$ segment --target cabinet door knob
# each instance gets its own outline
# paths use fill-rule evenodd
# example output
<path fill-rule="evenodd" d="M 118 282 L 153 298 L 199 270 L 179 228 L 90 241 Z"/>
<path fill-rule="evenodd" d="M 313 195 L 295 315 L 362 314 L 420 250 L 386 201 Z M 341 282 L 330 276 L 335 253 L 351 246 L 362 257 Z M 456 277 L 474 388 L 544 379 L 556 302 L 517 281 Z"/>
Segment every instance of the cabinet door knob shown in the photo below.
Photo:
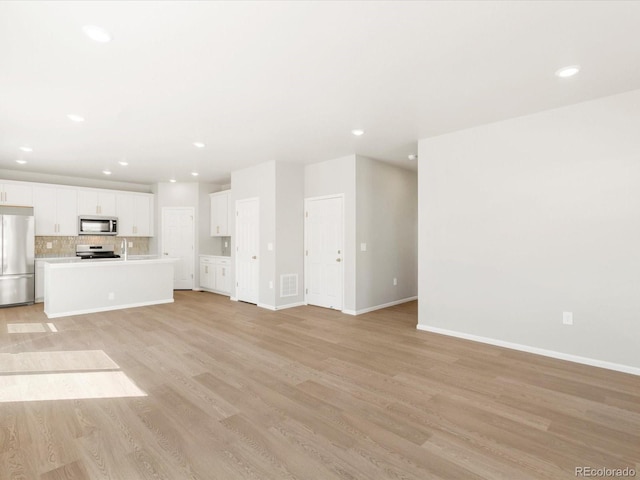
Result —
<path fill-rule="evenodd" d="M 255 259 L 253 260 L 257 259 L 257 256 L 253 255 L 255 256 L 252 256 L 252 259 Z"/>
<path fill-rule="evenodd" d="M 336 261 L 337 262 L 341 262 L 341 258 L 337 258 Z"/>

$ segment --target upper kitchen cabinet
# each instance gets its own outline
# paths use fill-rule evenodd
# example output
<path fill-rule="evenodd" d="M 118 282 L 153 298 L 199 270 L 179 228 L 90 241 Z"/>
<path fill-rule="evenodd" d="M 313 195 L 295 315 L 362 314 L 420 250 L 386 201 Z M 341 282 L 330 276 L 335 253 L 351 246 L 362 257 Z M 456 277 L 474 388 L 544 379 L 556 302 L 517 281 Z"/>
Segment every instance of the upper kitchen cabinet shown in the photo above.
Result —
<path fill-rule="evenodd" d="M 210 220 L 211 236 L 229 236 L 229 217 L 228 212 L 229 204 L 230 190 L 227 190 L 210 194 L 210 202 L 211 206 L 210 213 Z"/>
<path fill-rule="evenodd" d="M 132 194 L 120 193 L 116 195 L 116 214 L 119 223 L 118 230 L 120 236 L 135 237 L 149 237 L 153 236 L 153 195 L 149 194 Z"/>
<path fill-rule="evenodd" d="M 35 236 L 77 236 L 77 194 L 76 189 L 35 186 L 33 189 L 33 202 L 35 221 Z"/>
<path fill-rule="evenodd" d="M 33 186 L 19 183 L 2 183 L 0 185 L 0 205 L 25 206 L 33 206 Z"/>
<path fill-rule="evenodd" d="M 116 196 L 114 193 L 95 190 L 78 190 L 77 205 L 77 215 L 83 215 L 116 216 Z"/>

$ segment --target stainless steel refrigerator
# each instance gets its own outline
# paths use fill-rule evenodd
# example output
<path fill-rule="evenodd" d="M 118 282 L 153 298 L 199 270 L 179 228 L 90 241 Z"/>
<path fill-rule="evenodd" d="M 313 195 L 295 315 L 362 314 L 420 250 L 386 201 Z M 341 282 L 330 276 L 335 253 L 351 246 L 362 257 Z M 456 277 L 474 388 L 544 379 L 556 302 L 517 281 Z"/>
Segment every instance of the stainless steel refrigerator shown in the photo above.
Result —
<path fill-rule="evenodd" d="M 34 261 L 34 225 L 33 208 L 27 207 L 14 207 L 0 206 L 0 307 L 14 305 L 33 303 L 35 296 Z"/>

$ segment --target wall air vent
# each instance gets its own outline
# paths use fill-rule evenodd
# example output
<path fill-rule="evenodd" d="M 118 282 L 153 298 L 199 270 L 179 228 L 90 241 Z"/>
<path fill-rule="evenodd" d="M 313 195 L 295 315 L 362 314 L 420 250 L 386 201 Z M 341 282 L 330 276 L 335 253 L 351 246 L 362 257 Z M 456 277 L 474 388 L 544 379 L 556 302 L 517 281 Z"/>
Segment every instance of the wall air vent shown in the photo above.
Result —
<path fill-rule="evenodd" d="M 280 276 L 280 297 L 289 297 L 298 295 L 298 274 L 284 274 Z"/>

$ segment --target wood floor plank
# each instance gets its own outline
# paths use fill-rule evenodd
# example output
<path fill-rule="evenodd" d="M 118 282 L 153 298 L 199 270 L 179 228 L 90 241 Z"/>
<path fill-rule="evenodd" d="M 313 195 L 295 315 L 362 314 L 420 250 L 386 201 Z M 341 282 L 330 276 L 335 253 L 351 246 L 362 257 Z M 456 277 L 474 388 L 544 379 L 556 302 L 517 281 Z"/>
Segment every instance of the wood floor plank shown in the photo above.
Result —
<path fill-rule="evenodd" d="M 275 312 L 203 292 L 175 292 L 175 303 L 55 319 L 57 331 L 8 334 L 7 324 L 46 324 L 41 304 L 0 310 L 0 376 L 67 373 L 105 369 L 125 375 L 145 393 L 145 397 L 0 402 L 0 480 L 153 479 L 182 480 L 290 479 L 295 480 L 486 479 L 551 480 L 575 478 L 575 467 L 638 468 L 640 464 L 640 377 L 619 373 L 416 330 L 417 301 L 354 317 L 336 311 L 304 306 Z"/>

